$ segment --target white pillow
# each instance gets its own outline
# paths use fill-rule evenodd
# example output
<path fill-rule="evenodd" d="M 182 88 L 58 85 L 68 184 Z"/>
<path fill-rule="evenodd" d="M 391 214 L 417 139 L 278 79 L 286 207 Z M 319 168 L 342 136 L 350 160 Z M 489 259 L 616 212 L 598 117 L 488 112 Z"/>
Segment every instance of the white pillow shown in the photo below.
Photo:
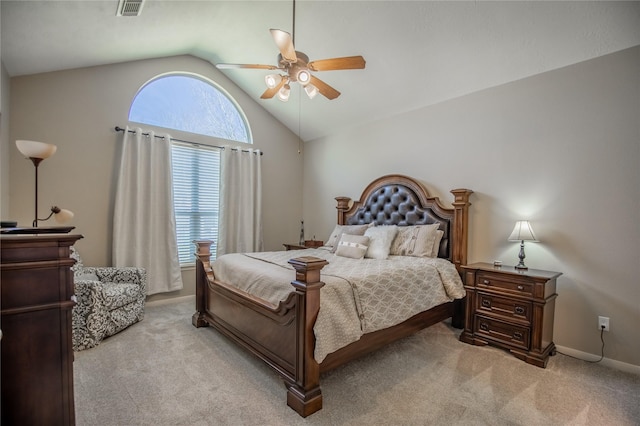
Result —
<path fill-rule="evenodd" d="M 347 234 L 342 234 L 341 238 L 337 246 L 335 253 L 336 255 L 355 259 L 362 259 L 367 251 L 368 245 L 370 240 L 368 236 L 363 236 Z"/>
<path fill-rule="evenodd" d="M 395 225 L 389 225 L 387 226 L 377 226 L 367 229 L 364 235 L 370 238 L 369 246 L 365 255 L 366 258 L 381 259 L 387 259 L 389 255 L 391 245 L 398 232 L 398 227 Z"/>
<path fill-rule="evenodd" d="M 362 236 L 370 225 L 369 223 L 365 225 L 336 225 L 330 236 L 325 244 L 326 247 L 331 247 L 335 250 L 340 239 L 342 234 L 358 235 Z"/>
<path fill-rule="evenodd" d="M 408 226 L 399 227 L 397 236 L 393 242 L 390 251 L 390 255 L 395 255 L 421 257 L 431 257 L 436 237 L 439 224 L 435 223 L 436 224 Z"/>
<path fill-rule="evenodd" d="M 434 258 L 439 256 L 438 255 L 440 247 L 440 243 L 444 234 L 444 231 L 442 231 L 438 229 L 437 231 L 436 229 L 436 236 L 434 242 L 432 251 L 430 257 Z"/>

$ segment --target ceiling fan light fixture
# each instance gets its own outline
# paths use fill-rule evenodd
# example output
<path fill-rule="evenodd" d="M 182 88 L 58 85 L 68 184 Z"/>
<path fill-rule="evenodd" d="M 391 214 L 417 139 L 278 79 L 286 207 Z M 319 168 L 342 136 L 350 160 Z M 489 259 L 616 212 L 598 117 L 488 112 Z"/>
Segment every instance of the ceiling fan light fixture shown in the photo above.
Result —
<path fill-rule="evenodd" d="M 282 88 L 278 91 L 277 95 L 278 99 L 286 103 L 289 99 L 290 93 L 290 87 L 288 83 L 284 84 Z"/>
<path fill-rule="evenodd" d="M 313 99 L 319 92 L 318 88 L 312 84 L 307 84 L 304 88 L 305 91 L 307 95 L 310 99 Z"/>
<path fill-rule="evenodd" d="M 265 82 L 267 87 L 271 89 L 275 88 L 280 82 L 282 80 L 282 76 L 277 74 L 272 74 L 265 76 Z"/>
<path fill-rule="evenodd" d="M 309 71 L 305 69 L 301 69 L 297 74 L 297 80 L 301 85 L 305 86 L 310 83 L 311 77 L 310 73 Z"/>

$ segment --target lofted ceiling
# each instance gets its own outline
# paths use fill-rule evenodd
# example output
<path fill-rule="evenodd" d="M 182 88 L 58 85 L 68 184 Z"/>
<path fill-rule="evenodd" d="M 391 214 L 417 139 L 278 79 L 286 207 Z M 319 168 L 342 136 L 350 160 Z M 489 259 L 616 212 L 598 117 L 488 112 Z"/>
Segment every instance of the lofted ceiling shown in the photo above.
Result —
<path fill-rule="evenodd" d="M 366 70 L 321 71 L 314 74 L 341 92 L 341 97 L 331 101 L 319 96 L 311 100 L 293 84 L 291 98 L 286 104 L 276 99 L 262 100 L 266 70 L 223 70 L 226 75 L 275 117 L 307 142 L 347 128 L 408 111 L 634 46 L 640 44 L 640 2 L 526 1 L 330 1 L 296 0 L 295 46 L 312 60 L 361 54 L 366 60 Z M 141 59 L 190 54 L 214 63 L 247 63 L 276 64 L 277 49 L 269 31 L 270 27 L 292 32 L 292 1 L 146 0 L 139 17 L 116 17 L 118 0 L 26 1 L 1 0 L 1 60 L 10 76 L 16 76 Z"/>

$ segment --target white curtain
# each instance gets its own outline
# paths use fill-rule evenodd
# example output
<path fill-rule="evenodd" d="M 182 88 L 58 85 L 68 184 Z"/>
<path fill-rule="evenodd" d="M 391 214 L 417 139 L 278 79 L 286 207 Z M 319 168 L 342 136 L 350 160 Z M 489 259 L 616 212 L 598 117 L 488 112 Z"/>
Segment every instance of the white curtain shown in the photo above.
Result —
<path fill-rule="evenodd" d="M 140 128 L 136 128 L 133 134 L 128 126 L 124 132 L 114 210 L 112 258 L 115 266 L 135 266 L 147 268 L 147 294 L 152 294 L 177 290 L 183 287 L 178 256 L 173 198 L 170 135 L 165 135 L 158 139 L 151 130 L 146 137 Z"/>
<path fill-rule="evenodd" d="M 221 173 L 219 239 L 217 246 L 217 256 L 227 253 L 255 252 L 263 250 L 262 213 L 261 164 L 261 150 L 243 149 L 233 149 L 227 146 L 221 151 Z"/>

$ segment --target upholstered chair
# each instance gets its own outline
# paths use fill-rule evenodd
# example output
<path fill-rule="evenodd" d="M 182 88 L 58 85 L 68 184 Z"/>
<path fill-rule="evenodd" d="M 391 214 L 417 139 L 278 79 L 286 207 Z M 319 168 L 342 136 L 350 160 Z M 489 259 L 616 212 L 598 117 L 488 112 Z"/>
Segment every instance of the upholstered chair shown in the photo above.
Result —
<path fill-rule="evenodd" d="M 85 267 L 78 252 L 72 247 L 70 256 L 77 261 L 73 267 L 76 303 L 73 309 L 72 323 L 73 337 L 73 350 L 78 351 L 91 348 L 97 345 L 105 338 L 113 335 L 133 324 L 143 319 L 147 285 L 147 276 L 145 268 L 129 267 Z"/>

